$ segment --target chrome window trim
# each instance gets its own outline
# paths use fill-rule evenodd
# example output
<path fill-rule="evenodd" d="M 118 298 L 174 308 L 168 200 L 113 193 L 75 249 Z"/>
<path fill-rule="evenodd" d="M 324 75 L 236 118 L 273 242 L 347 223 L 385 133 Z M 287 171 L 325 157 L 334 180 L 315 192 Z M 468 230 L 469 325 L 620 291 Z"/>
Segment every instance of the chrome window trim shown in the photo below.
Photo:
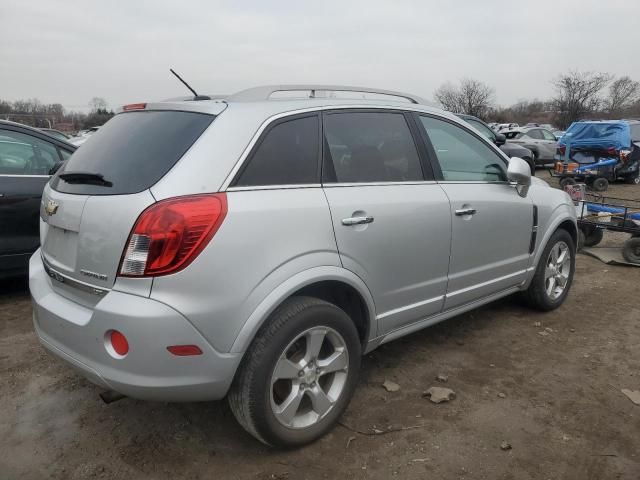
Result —
<path fill-rule="evenodd" d="M 387 186 L 410 185 L 434 185 L 439 182 L 429 180 L 431 181 L 415 181 L 393 182 L 373 182 L 351 183 L 338 183 L 316 184 L 275 185 L 265 186 L 255 186 L 229 187 L 226 192 L 243 191 L 266 190 L 308 189 L 306 188 L 329 188 L 350 187 L 373 186 Z"/>
<path fill-rule="evenodd" d="M 451 181 L 441 180 L 436 183 L 443 184 L 482 184 L 501 185 L 505 185 L 512 186 L 512 183 L 508 181 L 494 181 L 496 182 L 488 181 L 474 181 L 468 180 L 470 181 L 461 180 Z"/>
<path fill-rule="evenodd" d="M 227 188 L 226 192 L 242 191 L 265 190 L 281 190 L 309 188 L 319 188 L 323 185 L 319 184 L 292 184 L 290 185 L 276 185 L 254 186 L 236 186 Z"/>
<path fill-rule="evenodd" d="M 50 278 L 57 281 L 74 287 L 80 290 L 96 295 L 102 296 L 110 292 L 110 289 L 95 286 L 72 278 L 65 274 L 61 273 L 50 265 L 46 260 L 42 254 L 41 258 L 43 265 L 45 271 Z"/>
<path fill-rule="evenodd" d="M 30 175 L 10 174 L 0 174 L 0 177 L 19 178 L 50 178 L 50 175 Z"/>
<path fill-rule="evenodd" d="M 242 152 L 232 169 L 223 182 L 220 191 L 230 191 L 238 187 L 230 187 L 231 183 L 253 149 L 262 134 L 271 123 L 280 119 L 301 114 L 319 112 L 327 110 L 358 109 L 367 109 L 396 110 L 400 113 L 406 111 L 428 113 L 423 110 L 421 105 L 407 103 L 406 105 L 368 105 L 356 104 L 334 105 L 326 105 L 310 107 L 282 112 L 271 116 L 264 120 Z M 447 118 L 449 117 L 432 114 L 435 118 Z M 332 185 L 336 184 L 326 184 L 323 186 Z M 272 188 L 275 186 L 268 186 Z"/>
<path fill-rule="evenodd" d="M 425 180 L 423 181 L 400 181 L 396 182 L 392 181 L 386 182 L 343 182 L 329 183 L 323 184 L 323 188 L 346 187 L 373 186 L 387 186 L 410 185 L 418 185 L 435 184 L 438 182 L 431 180 Z"/>

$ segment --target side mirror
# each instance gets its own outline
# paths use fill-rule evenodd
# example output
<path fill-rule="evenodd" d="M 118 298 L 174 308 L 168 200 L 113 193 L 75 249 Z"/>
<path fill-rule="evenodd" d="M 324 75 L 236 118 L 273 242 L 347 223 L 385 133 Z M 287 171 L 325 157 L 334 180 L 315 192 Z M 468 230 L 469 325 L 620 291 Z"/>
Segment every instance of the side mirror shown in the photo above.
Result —
<path fill-rule="evenodd" d="M 504 134 L 500 133 L 496 133 L 494 143 L 498 146 L 504 145 L 506 142 L 506 137 Z"/>
<path fill-rule="evenodd" d="M 507 172 L 508 181 L 514 184 L 520 196 L 525 197 L 531 184 L 531 169 L 528 163 L 523 159 L 516 157 L 512 157 L 509 162 Z"/>

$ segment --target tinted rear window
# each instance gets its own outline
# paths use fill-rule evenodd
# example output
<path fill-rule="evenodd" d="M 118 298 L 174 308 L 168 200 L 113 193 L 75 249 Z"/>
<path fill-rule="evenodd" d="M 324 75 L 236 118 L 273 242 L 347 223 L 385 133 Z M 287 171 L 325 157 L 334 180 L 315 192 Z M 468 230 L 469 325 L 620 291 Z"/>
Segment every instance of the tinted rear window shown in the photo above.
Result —
<path fill-rule="evenodd" d="M 79 172 L 103 175 L 104 180 L 112 183 L 112 187 L 66 182 L 56 175 L 51 182 L 51 186 L 56 190 L 67 193 L 97 195 L 131 194 L 142 191 L 152 186 L 170 170 L 211 123 L 215 117 L 211 115 L 190 112 L 168 111 L 125 112 L 115 116 L 88 139 L 68 160 L 58 174 L 68 172 Z"/>

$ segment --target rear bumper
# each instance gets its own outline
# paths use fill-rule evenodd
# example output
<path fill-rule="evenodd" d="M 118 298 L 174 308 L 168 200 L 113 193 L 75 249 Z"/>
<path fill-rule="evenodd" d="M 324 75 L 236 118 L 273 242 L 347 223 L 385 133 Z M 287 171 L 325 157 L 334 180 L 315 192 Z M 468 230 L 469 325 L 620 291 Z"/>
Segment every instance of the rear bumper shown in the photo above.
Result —
<path fill-rule="evenodd" d="M 92 309 L 70 300 L 55 291 L 51 285 L 52 279 L 45 273 L 39 250 L 30 259 L 29 281 L 33 304 L 33 318 L 35 330 L 43 346 L 76 369 L 93 383 L 134 398 L 163 401 L 199 401 L 220 399 L 226 395 L 242 355 L 217 352 L 195 328 L 178 312 L 167 305 L 148 298 L 110 290 Z M 106 332 L 113 329 L 122 332 L 128 339 L 130 350 L 124 358 L 114 358 L 105 347 Z M 199 345 L 203 355 L 180 357 L 167 352 L 168 345 Z"/>

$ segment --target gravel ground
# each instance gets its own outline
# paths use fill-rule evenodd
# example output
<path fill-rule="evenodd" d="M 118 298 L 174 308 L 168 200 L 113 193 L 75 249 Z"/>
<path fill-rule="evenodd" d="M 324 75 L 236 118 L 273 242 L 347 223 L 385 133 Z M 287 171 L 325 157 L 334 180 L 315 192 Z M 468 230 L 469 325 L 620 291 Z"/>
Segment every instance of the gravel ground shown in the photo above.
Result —
<path fill-rule="evenodd" d="M 101 391 L 42 350 L 33 332 L 26 280 L 0 283 L 0 479 L 83 479 L 87 478 L 150 479 L 246 478 L 250 479 L 393 478 L 492 479 L 640 479 L 640 406 L 632 403 L 620 389 L 640 390 L 640 268 L 605 265 L 590 257 L 578 255 L 574 287 L 563 308 L 543 315 L 523 308 L 515 298 L 508 298 L 379 348 L 364 359 L 361 383 L 341 424 L 317 443 L 296 451 L 275 452 L 254 441 L 235 422 L 225 402 L 182 404 L 151 403 L 127 399 L 106 406 L 97 396 Z M 431 385 L 453 388 L 457 398 L 437 406 L 421 396 Z M 616 184 L 610 192 L 619 196 L 638 197 L 639 188 Z M 385 379 L 397 383 L 401 389 L 391 393 L 381 387 Z M 445 384 L 434 380 L 439 373 L 449 376 Z M 502 450 L 503 441 L 512 447 Z"/>

